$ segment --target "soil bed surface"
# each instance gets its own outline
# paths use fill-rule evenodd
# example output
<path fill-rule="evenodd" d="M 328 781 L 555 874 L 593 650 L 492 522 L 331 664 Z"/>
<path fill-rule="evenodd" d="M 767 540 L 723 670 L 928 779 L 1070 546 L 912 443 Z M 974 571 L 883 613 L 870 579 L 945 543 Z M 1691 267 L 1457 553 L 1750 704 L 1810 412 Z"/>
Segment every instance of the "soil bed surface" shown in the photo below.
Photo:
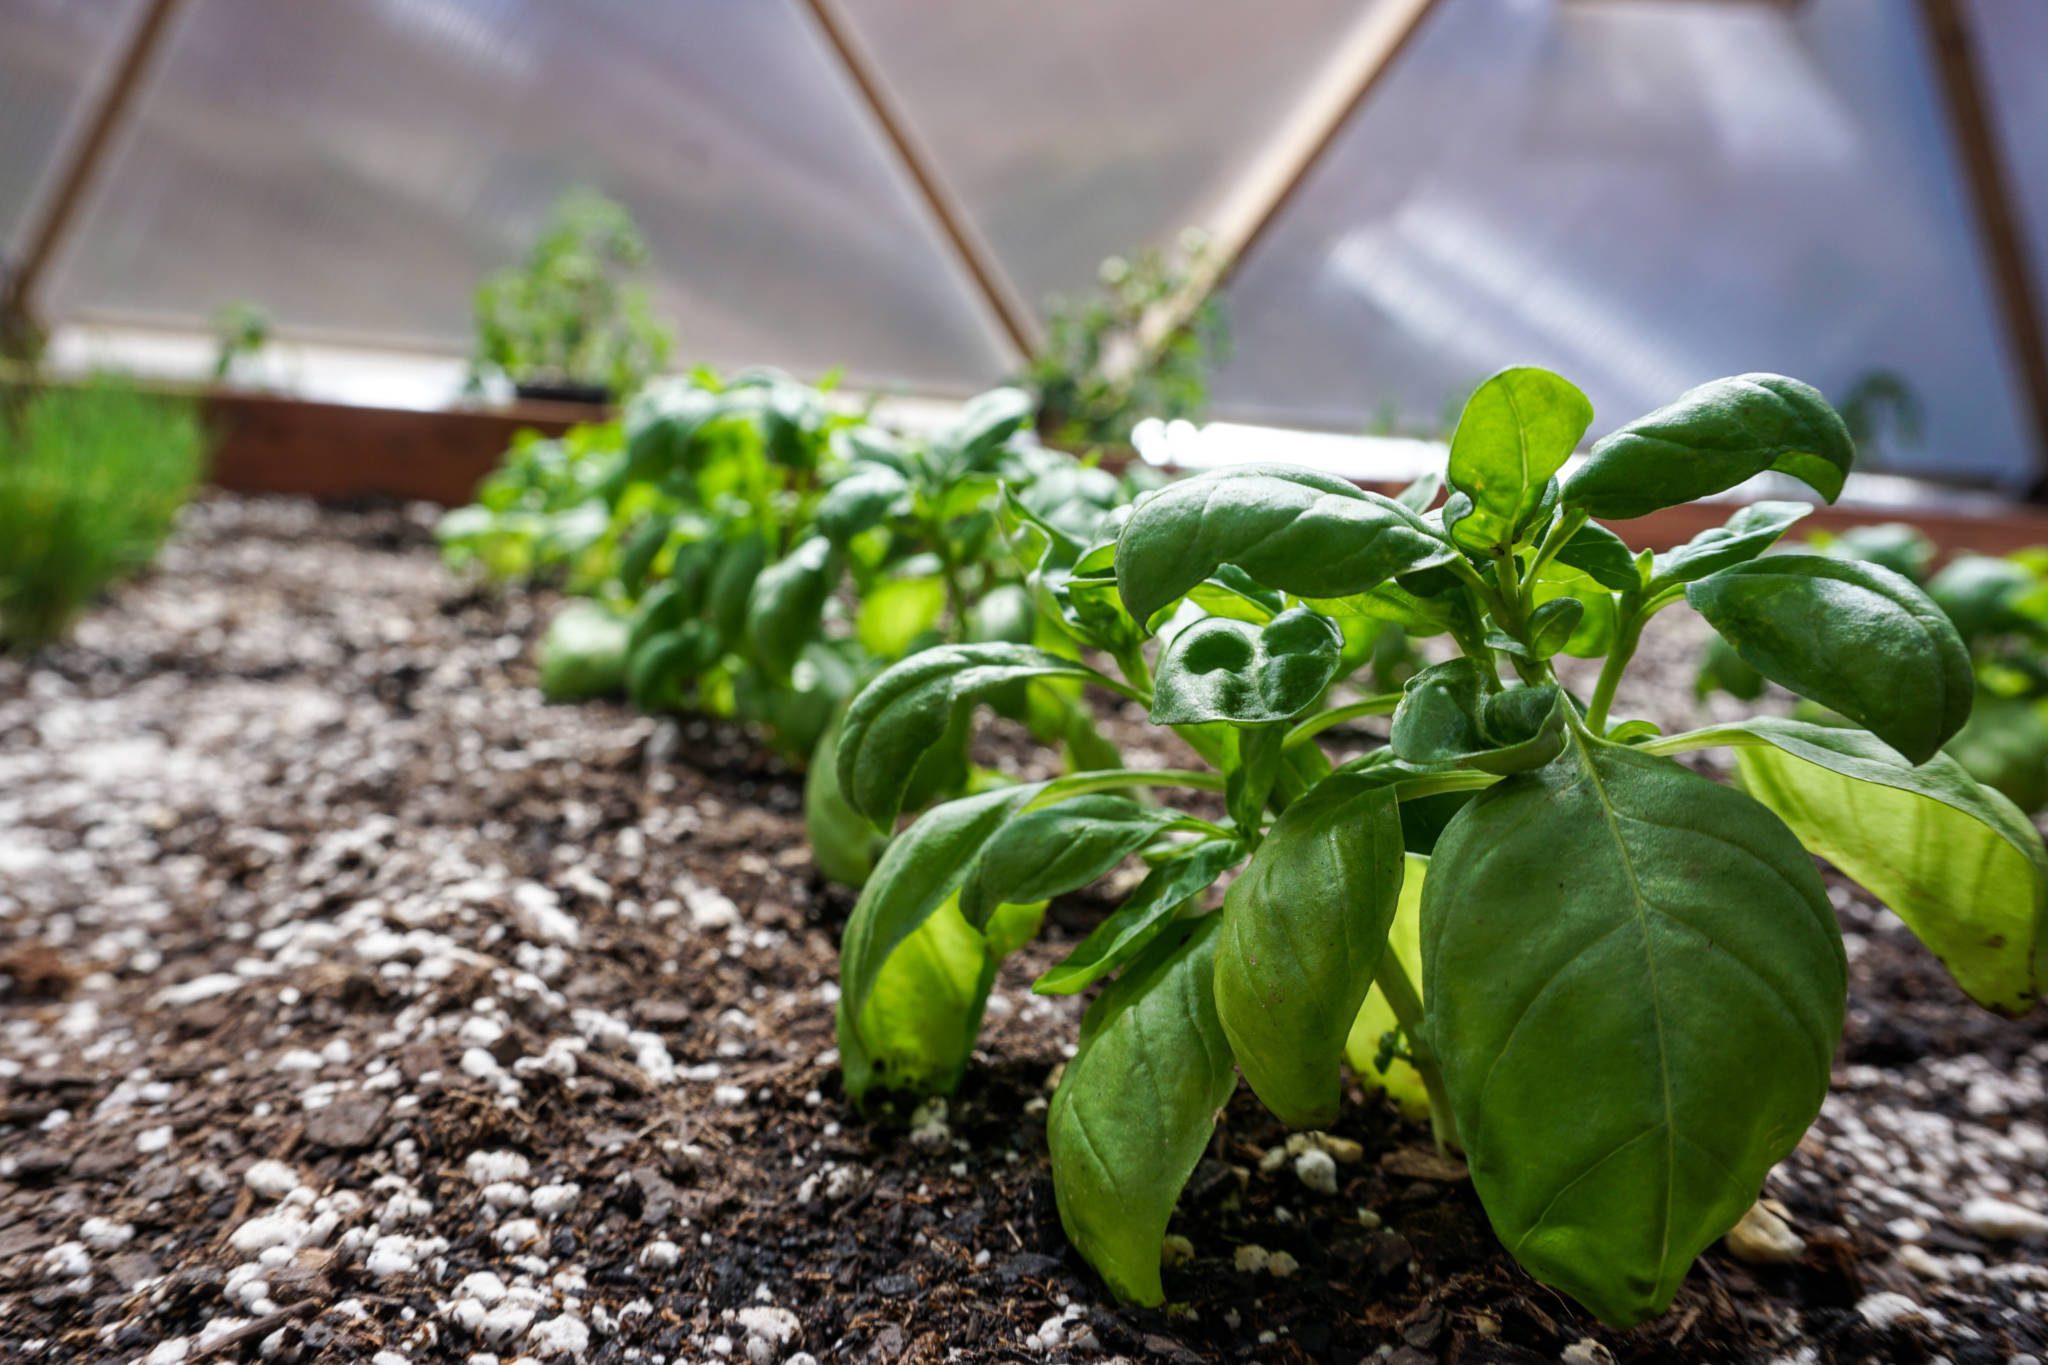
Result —
<path fill-rule="evenodd" d="M 1715 1248 L 1659 1322 L 1615 1334 L 1519 1272 L 1497 1247 L 1461 1170 L 1380 1100 L 1355 1095 L 1334 1135 L 1335 1181 L 1298 1174 L 1282 1132 L 1241 1088 L 1175 1220 L 1193 1260 L 1168 1272 L 1169 1310 L 1120 1308 L 1064 1243 L 1046 1166 L 1043 1102 L 1075 1035 L 1081 1001 L 1034 998 L 1027 987 L 1107 906 L 1083 896 L 1054 906 L 1043 939 L 1006 963 L 971 1075 L 944 1109 L 869 1121 L 845 1104 L 832 1051 L 836 939 L 852 900 L 818 881 L 803 842 L 800 778 L 731 726 L 639 718 L 620 705 L 544 706 L 527 660 L 548 595 L 469 590 L 441 571 L 419 510 L 320 511 L 298 502 L 214 497 L 192 508 L 160 564 L 36 662 L 0 661 L 0 1358 L 62 1360 L 497 1361 L 928 1360 L 2013 1360 L 2048 1351 L 2048 1134 L 2043 1127 L 2048 1018 L 2002 1021 L 1969 1006 L 1897 921 L 1830 876 L 1851 960 L 1849 1027 L 1822 1120 L 1767 1187 L 1806 1247 L 1792 1263 L 1757 1266 Z M 1633 703 L 1669 724 L 1693 716 L 1686 671 L 1697 637 L 1677 627 L 1656 638 Z"/>

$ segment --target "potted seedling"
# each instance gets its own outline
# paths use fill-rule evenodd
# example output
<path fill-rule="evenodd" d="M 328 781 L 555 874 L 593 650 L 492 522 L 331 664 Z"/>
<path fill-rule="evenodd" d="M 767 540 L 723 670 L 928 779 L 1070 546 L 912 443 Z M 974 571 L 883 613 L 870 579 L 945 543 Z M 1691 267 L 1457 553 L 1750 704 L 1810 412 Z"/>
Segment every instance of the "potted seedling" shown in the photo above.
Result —
<path fill-rule="evenodd" d="M 578 189 L 563 196 L 523 262 L 489 277 L 478 288 L 475 300 L 476 343 L 471 365 L 472 388 L 489 375 L 504 375 L 520 398 L 602 404 L 632 391 L 666 362 L 672 347 L 672 334 L 654 320 L 645 288 L 621 278 L 645 267 L 649 253 L 627 209 L 595 193 Z"/>

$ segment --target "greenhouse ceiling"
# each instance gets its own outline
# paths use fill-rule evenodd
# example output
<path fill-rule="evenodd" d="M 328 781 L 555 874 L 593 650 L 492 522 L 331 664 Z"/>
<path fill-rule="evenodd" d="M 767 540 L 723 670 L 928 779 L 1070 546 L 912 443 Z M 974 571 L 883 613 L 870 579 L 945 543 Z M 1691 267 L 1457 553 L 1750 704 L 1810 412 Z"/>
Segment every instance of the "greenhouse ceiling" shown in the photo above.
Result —
<path fill-rule="evenodd" d="M 1017 372 L 1054 298 L 1088 289 L 1103 258 L 1201 229 L 1223 248 L 1216 279 L 1235 343 L 1213 386 L 1218 417 L 1326 430 L 1432 427 L 1475 380 L 1508 362 L 1555 366 L 1581 378 L 1602 414 L 1630 415 L 1705 377 L 1763 367 L 1812 377 L 1840 402 L 1878 394 L 1892 413 L 1877 462 L 1892 470 L 2024 491 L 2038 484 L 2047 419 L 2048 7 L 2034 0 L 1210 0 L 983 0 L 938 11 L 926 0 L 699 0 L 655 6 L 611 0 L 376 0 L 328 6 L 245 0 L 0 0 L 0 225 L 13 295 L 48 326 L 194 330 L 226 302 L 261 303 L 286 337 L 454 357 L 466 350 L 474 281 L 519 253 L 564 187 L 587 184 L 628 204 L 653 248 L 657 305 L 676 324 L 684 363 L 771 364 L 893 392 L 962 395 Z"/>

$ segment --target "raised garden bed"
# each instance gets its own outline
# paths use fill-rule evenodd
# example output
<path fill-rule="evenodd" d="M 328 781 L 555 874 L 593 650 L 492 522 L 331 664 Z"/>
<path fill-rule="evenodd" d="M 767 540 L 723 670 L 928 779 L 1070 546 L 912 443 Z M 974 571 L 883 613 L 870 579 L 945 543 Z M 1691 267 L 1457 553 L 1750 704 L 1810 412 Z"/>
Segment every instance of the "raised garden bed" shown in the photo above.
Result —
<path fill-rule="evenodd" d="M 904 1131 L 864 1122 L 843 1102 L 831 1048 L 836 942 L 850 899 L 821 885 L 803 840 L 800 779 L 735 730 L 540 702 L 528 662 L 545 595 L 470 593 L 438 566 L 424 511 L 319 511 L 302 502 L 218 496 L 194 507 L 160 563 L 34 664 L 0 664 L 0 1357 L 82 1359 L 468 1360 L 474 1353 L 597 1361 L 1098 1359 L 1402 1360 L 2008 1359 L 2048 1349 L 2048 1237 L 2003 1206 L 2048 1195 L 2048 1015 L 2004 1022 L 1969 1004 L 1892 918 L 1831 877 L 1851 964 L 1848 1028 L 1821 1121 L 1769 1184 L 1805 1249 L 1774 1267 L 1709 1253 L 1668 1315 L 1631 1333 L 1611 1333 L 1505 1258 L 1458 1169 L 1380 1102 L 1347 1104 L 1329 1165 L 1293 1161 L 1278 1126 L 1241 1090 L 1174 1223 L 1194 1258 L 1168 1274 L 1168 1311 L 1119 1308 L 1068 1247 L 1054 1211 L 1040 1110 L 1075 1034 L 1080 1004 L 1027 992 L 1094 917 L 1056 904 L 1046 936 L 1004 965 L 980 1059 L 957 1098 Z M 1693 637 L 1677 618 L 1650 642 L 1657 720 L 1692 721 Z M 1020 743 L 987 756 L 1028 769 L 1043 759 Z"/>

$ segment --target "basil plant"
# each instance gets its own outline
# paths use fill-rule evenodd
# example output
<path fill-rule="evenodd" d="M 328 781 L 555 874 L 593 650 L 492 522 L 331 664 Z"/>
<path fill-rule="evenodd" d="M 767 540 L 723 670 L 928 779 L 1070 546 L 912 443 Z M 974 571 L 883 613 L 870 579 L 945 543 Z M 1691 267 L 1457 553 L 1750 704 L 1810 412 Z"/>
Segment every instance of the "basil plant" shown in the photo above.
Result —
<path fill-rule="evenodd" d="M 1971 711 L 1971 661 L 1950 621 L 1907 578 L 1876 566 L 1803 553 L 1761 557 L 1807 507 L 1760 502 L 1674 550 L 1638 550 L 1595 518 L 1626 519 L 1721 492 L 1769 469 L 1835 498 L 1854 456 L 1843 422 L 1812 387 L 1763 373 L 1714 381 L 1607 435 L 1567 474 L 1593 408 L 1564 378 L 1527 367 L 1497 374 L 1473 394 L 1451 440 L 1442 506 L 1433 483 L 1390 499 L 1305 468 L 1233 468 L 1188 478 L 1137 499 L 1102 538 L 1075 537 L 1012 503 L 1008 518 L 1033 553 L 1037 610 L 1075 649 L 988 642 L 928 649 L 887 669 L 854 698 L 841 731 L 836 776 L 852 810 L 889 829 L 921 758 L 977 700 L 1027 680 L 1091 685 L 1142 706 L 1204 761 L 1190 770 L 1105 769 L 982 791 L 929 809 L 893 840 L 844 930 L 838 1029 L 848 1091 L 944 1089 L 960 1077 L 999 958 L 1034 932 L 1045 902 L 1141 858 L 1143 880 L 1034 990 L 1065 995 L 1102 983 L 1047 1113 L 1057 1203 L 1070 1240 L 1123 1298 L 1161 1303 L 1161 1236 L 1239 1078 L 1288 1126 L 1316 1129 L 1338 1116 L 1345 1062 L 1370 1082 L 1404 1066 L 1417 1080 L 1440 1143 L 1464 1152 L 1477 1194 L 1505 1247 L 1527 1270 L 1617 1326 L 1663 1312 L 1697 1255 L 1739 1219 L 1822 1106 L 1844 1018 L 1846 961 L 1815 853 L 1895 910 L 1978 1002 L 2005 1012 L 2027 1010 L 2039 989 L 2048 858 L 2031 823 L 1940 751 Z M 1684 602 L 1757 671 L 1854 722 L 1847 729 L 1767 717 L 1671 735 L 1615 709 L 1645 625 Z M 1449 645 L 1396 694 L 1352 688 L 1366 652 L 1355 622 L 1387 623 Z M 1355 717 L 1391 716 L 1387 745 L 1334 764 L 1324 745 Z M 1733 750 L 1737 785 L 1720 785 L 1677 760 L 1709 747 Z M 1585 696 L 1559 681 L 1559 655 L 1603 661 Z M 1235 870 L 1217 911 L 1206 893 Z"/>

